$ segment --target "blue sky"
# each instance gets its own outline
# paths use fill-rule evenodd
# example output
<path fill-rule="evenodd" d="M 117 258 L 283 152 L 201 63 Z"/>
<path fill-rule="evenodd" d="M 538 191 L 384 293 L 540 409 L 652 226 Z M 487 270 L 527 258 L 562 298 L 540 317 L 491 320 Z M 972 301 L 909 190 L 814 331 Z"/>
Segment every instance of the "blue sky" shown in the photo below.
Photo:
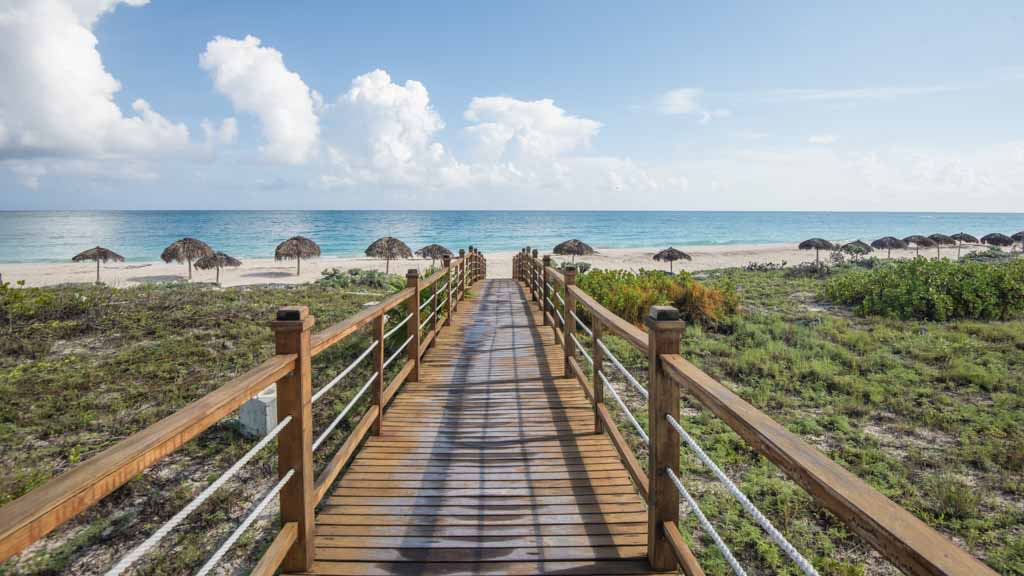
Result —
<path fill-rule="evenodd" d="M 155 2 L 104 0 L 8 0 L 0 3 L 0 63 L 7 79 L 0 93 L 0 209 L 154 208 L 262 208 L 811 209 L 1024 211 L 1024 34 L 1024 4 L 1018 2 L 696 3 L 668 2 Z"/>

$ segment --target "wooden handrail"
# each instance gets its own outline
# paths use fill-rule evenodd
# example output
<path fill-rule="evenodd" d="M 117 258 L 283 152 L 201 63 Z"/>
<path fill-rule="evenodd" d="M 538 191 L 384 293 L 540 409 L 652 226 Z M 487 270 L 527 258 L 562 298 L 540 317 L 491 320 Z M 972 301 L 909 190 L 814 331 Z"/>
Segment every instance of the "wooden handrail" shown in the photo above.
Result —
<path fill-rule="evenodd" d="M 368 307 L 349 317 L 340 321 L 313 335 L 311 340 L 312 356 L 316 356 L 331 346 L 342 340 L 392 309 L 404 303 L 414 292 L 415 288 L 405 288 L 375 305 Z"/>
<path fill-rule="evenodd" d="M 648 337 L 646 332 L 623 319 L 612 312 L 599 303 L 579 286 L 568 287 L 575 298 L 577 303 L 583 305 L 590 314 L 598 318 L 604 327 L 625 340 L 642 353 L 647 355 Z"/>
<path fill-rule="evenodd" d="M 835 514 L 851 529 L 867 541 L 886 558 L 903 570 L 912 574 L 972 576 L 995 575 L 994 571 L 912 514 L 872 488 L 859 478 L 845 469 L 677 354 L 666 354 L 659 358 L 672 378 L 705 407 L 724 421 L 755 450 L 781 468 L 786 475 L 804 489 L 820 504 Z"/>
<path fill-rule="evenodd" d="M 0 509 L 0 562 L 4 561 L 98 501 L 235 410 L 248 400 L 293 370 L 297 356 L 292 353 L 273 357 L 171 415 L 121 441 L 79 465 L 50 480 Z"/>

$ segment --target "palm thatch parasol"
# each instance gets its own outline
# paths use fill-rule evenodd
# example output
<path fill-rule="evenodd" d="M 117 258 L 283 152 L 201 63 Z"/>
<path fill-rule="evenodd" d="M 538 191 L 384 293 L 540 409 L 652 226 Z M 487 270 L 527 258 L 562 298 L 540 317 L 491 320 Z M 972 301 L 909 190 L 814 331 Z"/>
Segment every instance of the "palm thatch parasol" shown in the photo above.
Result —
<path fill-rule="evenodd" d="M 843 252 L 852 255 L 864 255 L 873 251 L 872 247 L 859 239 L 843 245 L 840 249 Z"/>
<path fill-rule="evenodd" d="M 1022 252 L 1024 252 L 1024 231 L 1021 231 L 1011 235 L 1011 239 L 1017 242 L 1022 244 Z"/>
<path fill-rule="evenodd" d="M 935 242 L 926 236 L 918 235 L 912 235 L 902 239 L 905 243 L 914 245 L 915 249 L 915 256 L 919 256 L 919 249 L 922 247 L 930 247 L 935 246 Z"/>
<path fill-rule="evenodd" d="M 691 261 L 692 259 L 690 255 L 672 247 L 670 247 L 655 254 L 652 258 L 656 261 L 668 261 L 670 264 L 670 273 L 674 273 L 673 267 L 674 261 L 681 260 Z"/>
<path fill-rule="evenodd" d="M 406 258 L 412 258 L 413 254 L 411 250 L 405 243 L 398 239 L 389 236 L 385 236 L 375 241 L 365 250 L 365 254 L 370 257 L 382 258 L 386 260 L 386 273 L 389 273 L 389 265 L 391 259 Z"/>
<path fill-rule="evenodd" d="M 96 283 L 100 284 L 100 262 L 105 263 L 109 261 L 119 262 L 123 262 L 124 258 L 120 255 L 104 247 L 97 246 L 97 247 L 81 252 L 72 258 L 72 262 L 81 262 L 91 260 L 96 262 Z"/>
<path fill-rule="evenodd" d="M 229 255 L 218 251 L 211 255 L 205 256 L 197 260 L 195 263 L 196 268 L 207 270 L 212 268 L 216 268 L 216 283 L 219 284 L 219 273 L 221 268 L 228 267 L 236 267 L 241 266 L 242 262 Z"/>
<path fill-rule="evenodd" d="M 445 256 L 452 256 L 453 254 L 450 250 L 439 244 L 431 244 L 426 246 L 425 246 L 415 252 L 416 255 L 425 258 L 431 258 L 432 262 L 432 267 L 436 262 L 436 260 Z M 470 249 L 472 252 L 472 245 Z"/>
<path fill-rule="evenodd" d="M 826 240 L 819 238 L 811 238 L 800 243 L 797 247 L 801 250 L 809 250 L 814 249 L 816 253 L 816 264 L 820 264 L 820 250 L 834 250 L 836 245 Z"/>
<path fill-rule="evenodd" d="M 1003 247 L 1006 246 L 1012 246 L 1015 242 L 1010 237 L 1000 233 L 993 233 L 983 236 L 980 240 L 981 243 L 990 245 Z"/>
<path fill-rule="evenodd" d="M 553 250 L 554 254 L 559 255 L 571 255 L 573 264 L 577 255 L 581 256 L 590 255 L 595 253 L 594 249 L 587 244 L 577 239 L 572 239 L 563 242 L 555 246 Z"/>
<path fill-rule="evenodd" d="M 937 257 L 941 258 L 941 246 L 952 246 L 957 244 L 956 240 L 950 236 L 936 233 L 928 236 L 934 242 L 937 250 Z"/>
<path fill-rule="evenodd" d="M 321 248 L 312 240 L 302 236 L 296 236 L 284 241 L 277 246 L 275 250 L 275 260 L 295 259 L 297 263 L 296 275 L 301 274 L 301 260 L 310 258 L 319 257 L 321 254 Z"/>
<path fill-rule="evenodd" d="M 161 259 L 165 262 L 169 263 L 175 261 L 179 263 L 184 262 L 188 262 L 188 278 L 192 279 L 192 261 L 213 254 L 214 250 L 204 242 L 190 237 L 186 237 L 176 241 L 167 247 L 161 254 Z"/>
<path fill-rule="evenodd" d="M 898 249 L 903 249 L 907 248 L 907 243 L 899 238 L 888 236 L 876 240 L 871 243 L 871 246 L 876 249 L 887 249 L 887 258 L 891 258 L 891 250 L 895 248 Z"/>
<path fill-rule="evenodd" d="M 979 242 L 978 238 L 963 232 L 958 233 L 951 236 L 949 236 L 957 242 L 957 257 L 959 261 L 962 245 L 965 243 L 977 244 Z"/>

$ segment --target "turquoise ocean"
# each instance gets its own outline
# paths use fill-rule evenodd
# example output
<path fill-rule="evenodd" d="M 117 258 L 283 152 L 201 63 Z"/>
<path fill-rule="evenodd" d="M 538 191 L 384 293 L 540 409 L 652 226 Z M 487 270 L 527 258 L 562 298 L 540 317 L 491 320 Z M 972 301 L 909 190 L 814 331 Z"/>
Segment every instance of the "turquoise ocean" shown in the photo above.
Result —
<path fill-rule="evenodd" d="M 789 243 L 815 236 L 830 239 L 862 239 L 869 241 L 882 236 L 965 232 L 979 236 L 995 231 L 1010 235 L 1024 229 L 1024 213 L 700 212 L 520 211 L 112 211 L 38 212 L 0 211 L 0 262 L 65 262 L 82 250 L 98 245 L 110 248 L 131 261 L 156 261 L 165 246 L 179 237 L 192 236 L 203 240 L 215 248 L 240 258 L 270 258 L 277 243 L 294 235 L 308 236 L 319 243 L 325 256 L 358 256 L 376 238 L 389 235 L 403 240 L 414 250 L 428 243 L 439 243 L 455 250 L 472 244 L 485 252 L 514 250 L 527 245 L 546 251 L 564 239 L 578 238 L 598 248 L 659 247 L 667 246 Z"/>

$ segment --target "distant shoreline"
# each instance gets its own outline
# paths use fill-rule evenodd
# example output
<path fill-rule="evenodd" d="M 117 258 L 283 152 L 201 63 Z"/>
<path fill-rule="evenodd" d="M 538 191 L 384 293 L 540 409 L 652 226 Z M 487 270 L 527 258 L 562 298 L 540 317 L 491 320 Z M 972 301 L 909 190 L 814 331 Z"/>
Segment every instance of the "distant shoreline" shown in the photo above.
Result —
<path fill-rule="evenodd" d="M 348 269 L 356 268 L 385 271 L 385 261 L 363 257 L 325 257 L 302 261 L 302 275 L 295 276 L 295 261 L 275 261 L 269 258 L 244 259 L 241 267 L 221 270 L 221 285 L 225 287 L 275 284 L 302 284 L 320 279 L 322 270 L 333 268 Z M 815 260 L 815 251 L 801 251 L 793 243 L 776 244 L 678 246 L 693 257 L 693 261 L 675 261 L 674 270 L 698 271 L 723 268 L 741 267 L 753 262 L 786 262 L 790 265 Z M 0 271 L 4 282 L 14 283 L 23 279 L 26 286 L 44 286 L 68 283 L 92 283 L 95 278 L 95 263 L 61 262 L 57 263 L 0 263 Z M 187 280 L 187 265 L 158 261 L 119 263 L 101 267 L 101 280 L 106 284 L 117 287 L 180 281 Z M 653 254 L 665 247 L 629 248 L 596 248 L 598 254 L 577 258 L 577 262 L 587 262 L 598 268 L 631 270 L 648 269 L 669 270 L 668 263 L 653 261 Z M 483 252 L 488 260 L 488 277 L 511 277 L 514 251 Z M 415 268 L 423 272 L 432 265 L 430 259 L 391 260 L 390 273 L 404 275 L 408 269 Z M 216 272 L 193 269 L 193 282 L 212 283 Z M 893 258 L 914 257 L 915 250 L 893 250 Z M 962 251 L 987 250 L 988 246 L 964 246 Z M 955 256 L 957 248 L 944 248 L 943 256 Z M 923 249 L 921 253 L 930 257 L 935 255 L 935 249 Z M 556 262 L 571 258 L 555 256 Z M 875 253 L 884 258 L 885 252 Z"/>

